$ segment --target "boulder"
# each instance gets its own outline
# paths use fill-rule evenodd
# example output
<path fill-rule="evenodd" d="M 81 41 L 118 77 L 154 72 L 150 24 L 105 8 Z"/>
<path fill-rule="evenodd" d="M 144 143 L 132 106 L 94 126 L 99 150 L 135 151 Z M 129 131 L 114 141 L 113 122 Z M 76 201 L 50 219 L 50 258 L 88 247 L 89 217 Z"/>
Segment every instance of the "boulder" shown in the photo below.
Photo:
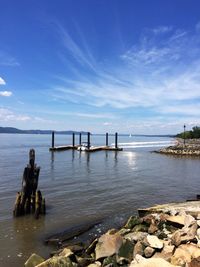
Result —
<path fill-rule="evenodd" d="M 144 251 L 145 247 L 141 241 L 138 241 L 134 247 L 133 253 L 133 257 L 137 256 L 135 255 L 139 255 L 143 256 L 144 255 Z"/>
<path fill-rule="evenodd" d="M 101 262 L 97 261 L 93 263 L 88 265 L 88 267 L 101 267 Z"/>
<path fill-rule="evenodd" d="M 74 254 L 73 253 L 69 248 L 64 248 L 60 254 L 59 255 L 59 256 L 68 257 Z"/>
<path fill-rule="evenodd" d="M 25 263 L 25 265 L 23 266 L 28 267 L 34 267 L 39 264 L 45 261 L 45 259 L 44 259 L 40 256 L 34 253 L 34 254 L 31 255 Z"/>
<path fill-rule="evenodd" d="M 169 216 L 167 219 L 167 221 L 171 223 L 176 224 L 183 226 L 185 225 L 185 216 L 182 216 L 179 215 L 175 216 Z"/>
<path fill-rule="evenodd" d="M 124 238 L 127 239 L 128 239 L 133 242 L 141 241 L 143 239 L 149 234 L 145 232 L 132 232 L 130 233 L 125 235 Z"/>
<path fill-rule="evenodd" d="M 131 229 L 135 226 L 139 224 L 141 224 L 142 220 L 137 216 L 131 216 L 128 220 L 124 227 L 124 228 L 129 229 Z"/>
<path fill-rule="evenodd" d="M 51 267 L 49 266 L 58 267 L 62 266 L 69 267 L 77 267 L 77 264 L 71 261 L 68 257 L 60 256 L 55 256 L 51 258 L 50 258 L 47 260 L 35 266 L 36 267 Z"/>
<path fill-rule="evenodd" d="M 95 252 L 96 256 L 96 260 L 110 256 L 114 255 L 112 254 L 117 254 L 119 250 L 122 245 L 123 241 L 123 239 L 119 234 L 115 234 L 111 235 L 107 233 L 108 234 L 105 234 L 100 237 L 96 246 Z"/>
<path fill-rule="evenodd" d="M 155 249 L 151 247 L 150 248 L 149 246 L 144 249 L 144 254 L 146 258 L 148 258 L 153 257 L 151 256 L 155 253 Z"/>
<path fill-rule="evenodd" d="M 179 246 L 182 243 L 187 243 L 188 241 L 192 241 L 196 239 L 197 229 L 198 226 L 197 225 L 196 220 L 195 223 L 194 221 L 190 227 L 183 227 L 182 229 L 175 231 L 171 238 L 172 242 L 175 246 Z"/>
<path fill-rule="evenodd" d="M 149 228 L 148 231 L 149 234 L 154 234 L 157 230 L 158 232 L 158 226 L 156 224 L 152 223 Z"/>
<path fill-rule="evenodd" d="M 180 267 L 178 266 L 173 265 L 161 258 L 149 258 L 151 259 L 146 259 L 142 260 L 138 263 L 132 262 L 131 263 L 129 267 Z"/>
<path fill-rule="evenodd" d="M 157 236 L 153 235 L 147 235 L 147 241 L 150 247 L 158 249 L 162 249 L 163 247 L 163 241 L 160 240 Z"/>
<path fill-rule="evenodd" d="M 200 257 L 200 248 L 196 247 L 198 246 L 194 244 L 182 244 L 184 245 L 180 245 L 176 250 L 172 258 L 171 259 L 171 263 L 176 264 L 183 265 L 185 263 L 190 263 L 192 259 L 196 259 Z"/>
<path fill-rule="evenodd" d="M 200 256 L 199 258 L 195 259 L 197 258 L 193 259 L 192 260 L 188 265 L 187 267 L 200 267 Z"/>
<path fill-rule="evenodd" d="M 123 240 L 123 242 L 118 252 L 117 258 L 118 262 L 122 260 L 123 259 L 124 259 L 128 262 L 132 262 L 131 261 L 133 258 L 133 252 L 134 246 L 131 241 L 127 240 Z"/>

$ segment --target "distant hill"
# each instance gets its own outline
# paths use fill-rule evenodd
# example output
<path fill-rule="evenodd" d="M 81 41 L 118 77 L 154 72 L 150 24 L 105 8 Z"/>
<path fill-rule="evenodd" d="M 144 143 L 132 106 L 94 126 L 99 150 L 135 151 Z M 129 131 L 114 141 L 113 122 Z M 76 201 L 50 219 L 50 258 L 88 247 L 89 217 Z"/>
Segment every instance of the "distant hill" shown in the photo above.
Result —
<path fill-rule="evenodd" d="M 21 130 L 16 128 L 10 127 L 0 127 L 0 133 L 15 134 L 51 134 L 52 132 L 52 130 Z M 56 134 L 68 134 L 77 133 L 77 134 L 81 132 L 75 131 L 70 130 L 68 131 L 55 131 Z M 87 132 L 81 131 L 82 134 L 87 134 Z"/>

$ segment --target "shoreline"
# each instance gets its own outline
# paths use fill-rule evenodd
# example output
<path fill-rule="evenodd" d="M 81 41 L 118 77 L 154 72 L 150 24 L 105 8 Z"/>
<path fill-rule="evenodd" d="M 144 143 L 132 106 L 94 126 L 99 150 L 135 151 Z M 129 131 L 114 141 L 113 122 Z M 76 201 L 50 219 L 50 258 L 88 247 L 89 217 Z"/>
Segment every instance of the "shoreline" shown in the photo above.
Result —
<path fill-rule="evenodd" d="M 160 149 L 160 150 L 153 152 L 157 153 L 169 155 L 186 156 L 199 157 L 200 155 L 200 139 L 186 139 L 184 144 L 184 140 L 179 138 L 176 139 L 176 143 L 175 145 Z"/>
<path fill-rule="evenodd" d="M 85 266 L 92 267 L 110 266 L 145 267 L 149 266 L 160 267 L 186 266 L 190 267 L 199 266 L 200 262 L 200 200 L 190 201 L 180 203 L 174 203 L 154 206 L 146 209 L 138 209 L 138 216 L 132 215 L 124 225 L 119 229 L 111 229 L 94 240 L 89 244 L 74 243 L 66 246 L 52 253 L 50 258 L 45 260 L 37 254 L 32 254 L 25 264 L 24 267 L 41 267 L 52 266 L 81 267 Z"/>

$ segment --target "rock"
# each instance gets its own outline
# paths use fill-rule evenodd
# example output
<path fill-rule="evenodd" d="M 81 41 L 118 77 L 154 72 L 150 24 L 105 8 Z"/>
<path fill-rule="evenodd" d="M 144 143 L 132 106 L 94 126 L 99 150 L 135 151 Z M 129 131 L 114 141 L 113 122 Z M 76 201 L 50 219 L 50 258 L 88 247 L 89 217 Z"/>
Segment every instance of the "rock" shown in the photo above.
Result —
<path fill-rule="evenodd" d="M 133 258 L 133 252 L 134 246 L 131 241 L 127 240 L 123 240 L 122 246 L 120 247 L 117 257 L 117 262 L 122 261 L 120 260 L 124 259 L 128 262 L 132 262 L 131 261 Z"/>
<path fill-rule="evenodd" d="M 95 239 L 88 247 L 86 250 L 86 254 L 88 254 L 88 255 L 94 252 L 95 250 L 96 244 L 98 243 L 98 239 Z"/>
<path fill-rule="evenodd" d="M 185 225 L 185 216 L 181 216 L 177 215 L 178 216 L 169 216 L 167 219 L 168 222 L 176 224 L 183 226 Z"/>
<path fill-rule="evenodd" d="M 96 246 L 95 252 L 96 256 L 96 260 L 106 257 L 111 256 L 114 254 L 117 254 L 123 242 L 123 241 L 122 237 L 118 234 L 111 235 L 109 234 L 105 234 L 100 237 L 98 242 Z"/>
<path fill-rule="evenodd" d="M 133 241 L 135 242 L 140 241 L 145 238 L 148 234 L 145 232 L 135 232 L 127 234 L 123 237 L 126 239 L 130 239 L 128 240 Z"/>
<path fill-rule="evenodd" d="M 139 225 L 135 225 L 132 229 L 133 232 L 147 232 L 148 230 L 148 226 L 144 224 L 137 224 Z"/>
<path fill-rule="evenodd" d="M 74 254 L 73 253 L 69 248 L 64 248 L 60 254 L 59 255 L 59 256 L 68 257 Z"/>
<path fill-rule="evenodd" d="M 161 252 L 157 252 L 152 256 L 155 258 L 161 258 L 165 260 L 170 262 L 171 258 L 173 255 L 175 248 L 175 246 L 171 245 L 164 245 L 164 247 L 162 251 Z"/>
<path fill-rule="evenodd" d="M 184 226 L 187 227 L 189 227 L 196 222 L 195 218 L 192 216 L 188 214 L 188 215 L 185 216 Z"/>
<path fill-rule="evenodd" d="M 117 232 L 117 233 L 123 236 L 129 233 L 130 233 L 130 231 L 132 230 L 123 228 L 121 229 Z"/>
<path fill-rule="evenodd" d="M 177 248 L 174 254 L 171 259 L 171 263 L 175 265 L 179 265 L 182 266 L 186 263 L 189 263 L 191 261 L 191 257 L 190 253 L 186 250 L 182 248 Z"/>
<path fill-rule="evenodd" d="M 153 253 L 154 255 L 155 249 L 151 247 L 146 247 L 144 250 L 144 254 L 146 258 L 148 258 L 152 257 Z"/>
<path fill-rule="evenodd" d="M 179 230 L 177 231 L 173 234 L 171 238 L 172 244 L 174 244 L 177 248 L 181 243 L 181 233 Z"/>
<path fill-rule="evenodd" d="M 158 249 L 162 249 L 163 247 L 163 243 L 160 239 L 159 240 L 157 236 L 152 235 L 148 235 L 147 237 L 147 241 L 150 247 Z"/>
<path fill-rule="evenodd" d="M 192 259 L 192 260 L 188 265 L 188 267 L 200 267 L 200 257 L 196 258 L 198 259 Z"/>
<path fill-rule="evenodd" d="M 138 241 L 134 247 L 133 253 L 133 257 L 137 256 L 135 255 L 139 255 L 143 256 L 144 255 L 144 251 L 145 247 L 142 243 L 141 241 Z"/>
<path fill-rule="evenodd" d="M 179 265 L 186 263 L 190 263 L 192 259 L 196 259 L 200 257 L 200 248 L 196 247 L 198 246 L 194 244 L 182 244 L 184 245 L 180 245 L 176 250 L 172 258 L 171 259 L 171 263 L 176 264 L 181 264 Z"/>
<path fill-rule="evenodd" d="M 178 267 L 180 266 L 175 266 L 173 265 L 161 258 L 151 258 L 149 259 L 145 259 L 138 263 L 136 263 L 132 262 L 129 267 Z"/>
<path fill-rule="evenodd" d="M 27 267 L 34 267 L 39 264 L 45 261 L 45 259 L 44 259 L 40 256 L 34 253 L 34 254 L 31 255 L 27 261 L 26 261 L 24 266 Z"/>
<path fill-rule="evenodd" d="M 148 231 L 149 234 L 154 234 L 157 230 L 158 232 L 158 226 L 157 225 L 152 223 L 149 228 Z"/>
<path fill-rule="evenodd" d="M 95 261 L 93 260 L 95 259 L 89 258 L 84 258 L 76 256 L 76 260 L 78 264 L 79 267 L 83 267 L 87 266 Z"/>
<path fill-rule="evenodd" d="M 34 266 L 37 267 L 52 267 L 50 266 L 58 267 L 62 266 L 69 267 L 77 267 L 77 264 L 72 262 L 68 257 L 60 256 L 55 256 L 43 262 L 38 265 Z"/>
<path fill-rule="evenodd" d="M 101 267 L 101 262 L 97 261 L 93 263 L 88 265 L 88 267 Z"/>
<path fill-rule="evenodd" d="M 178 230 L 173 234 L 171 238 L 172 242 L 175 246 L 178 246 L 182 243 L 187 243 L 188 241 L 192 241 L 196 239 L 197 229 L 197 225 L 196 221 L 189 227 L 183 227 L 182 229 Z"/>
<path fill-rule="evenodd" d="M 137 216 L 131 216 L 128 220 L 124 227 L 124 228 L 129 229 L 131 229 L 135 226 L 139 224 L 141 224 L 142 220 Z"/>
<path fill-rule="evenodd" d="M 197 236 L 199 240 L 200 238 L 200 228 L 198 229 L 197 230 Z"/>
<path fill-rule="evenodd" d="M 116 267 L 114 266 L 118 267 L 117 266 L 116 256 L 111 256 L 113 257 L 108 257 L 104 259 L 102 266 L 108 266 L 112 264 L 112 266 Z"/>

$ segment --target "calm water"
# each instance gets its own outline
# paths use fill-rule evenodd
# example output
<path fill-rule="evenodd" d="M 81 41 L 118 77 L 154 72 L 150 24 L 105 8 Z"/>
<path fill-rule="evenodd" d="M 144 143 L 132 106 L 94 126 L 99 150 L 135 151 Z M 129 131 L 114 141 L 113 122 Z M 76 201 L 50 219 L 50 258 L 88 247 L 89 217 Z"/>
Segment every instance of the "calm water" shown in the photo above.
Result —
<path fill-rule="evenodd" d="M 102 151 L 90 154 L 76 151 L 69 151 L 50 153 L 48 149 L 51 142 L 51 135 L 12 135 L 0 134 L 0 245 L 0 267 L 23 266 L 24 261 L 34 252 L 46 257 L 51 249 L 42 244 L 45 237 L 75 224 L 98 218 L 109 217 L 111 222 L 133 213 L 140 207 L 146 207 L 153 204 L 177 201 L 183 201 L 200 193 L 199 182 L 200 165 L 199 159 L 177 158 L 151 153 L 150 151 L 171 143 L 174 139 L 153 137 L 119 137 L 120 146 L 125 147 L 123 152 L 108 152 Z M 20 190 L 23 170 L 28 161 L 28 153 L 30 148 L 34 148 L 36 152 L 36 163 L 42 167 L 39 180 L 39 187 L 46 198 L 47 208 L 47 215 L 36 220 L 30 216 L 14 219 L 12 213 L 16 192 Z M 56 144 L 71 144 L 71 136 L 56 136 Z M 105 144 L 105 138 L 100 136 L 92 136 L 91 142 L 96 145 Z M 111 137 L 109 143 L 114 143 L 114 137 Z"/>

